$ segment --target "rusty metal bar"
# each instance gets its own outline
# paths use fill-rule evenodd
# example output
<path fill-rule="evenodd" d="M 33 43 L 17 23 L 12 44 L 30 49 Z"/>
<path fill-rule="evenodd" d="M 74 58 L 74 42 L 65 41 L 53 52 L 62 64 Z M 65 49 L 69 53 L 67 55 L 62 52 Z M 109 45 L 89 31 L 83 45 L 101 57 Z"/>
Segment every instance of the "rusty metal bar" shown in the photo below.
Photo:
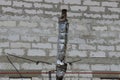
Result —
<path fill-rule="evenodd" d="M 67 46 L 67 39 L 68 29 L 69 25 L 68 27 L 67 13 L 67 10 L 65 9 L 63 9 L 61 15 L 61 17 L 59 19 L 59 29 L 58 44 L 58 50 L 57 57 L 56 72 L 56 80 L 63 80 L 63 78 L 67 69 L 67 63 L 65 62 L 65 58 Z"/>

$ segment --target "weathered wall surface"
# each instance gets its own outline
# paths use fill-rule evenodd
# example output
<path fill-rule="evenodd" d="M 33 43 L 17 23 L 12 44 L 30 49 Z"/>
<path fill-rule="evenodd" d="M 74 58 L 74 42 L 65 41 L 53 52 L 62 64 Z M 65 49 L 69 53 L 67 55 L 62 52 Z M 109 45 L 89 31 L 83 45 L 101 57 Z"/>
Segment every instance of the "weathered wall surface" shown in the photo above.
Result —
<path fill-rule="evenodd" d="M 38 60 L 47 61 L 53 63 L 52 65 L 43 64 L 41 63 L 38 65 L 32 62 L 14 58 L 15 57 L 10 57 L 13 62 L 18 69 L 22 71 L 29 70 L 39 70 L 44 72 L 47 71 L 55 69 L 56 56 L 57 52 L 58 25 L 58 17 L 60 17 L 61 9 L 65 9 L 64 8 L 68 10 L 69 30 L 68 44 L 67 55 L 67 61 L 70 60 L 70 61 L 79 59 L 83 59 L 79 62 L 75 63 L 71 66 L 68 66 L 68 71 L 77 72 L 86 71 L 84 72 L 105 71 L 120 71 L 120 14 L 120 1 L 118 0 L 0 0 L 0 69 L 1 71 L 5 70 L 7 71 L 11 70 L 15 70 L 13 66 L 9 63 L 6 57 L 6 53 L 12 54 L 33 59 L 34 60 Z M 78 80 L 80 77 L 80 80 L 100 80 L 96 77 L 101 77 L 100 75 L 90 74 L 67 74 L 65 80 Z M 33 77 L 33 80 L 48 80 L 48 75 L 42 74 L 37 77 Z M 9 76 L 7 75 L 2 75 L 2 79 L 1 77 L 0 80 L 7 80 Z M 120 77 L 120 74 L 116 74 L 112 76 L 115 77 Z"/>

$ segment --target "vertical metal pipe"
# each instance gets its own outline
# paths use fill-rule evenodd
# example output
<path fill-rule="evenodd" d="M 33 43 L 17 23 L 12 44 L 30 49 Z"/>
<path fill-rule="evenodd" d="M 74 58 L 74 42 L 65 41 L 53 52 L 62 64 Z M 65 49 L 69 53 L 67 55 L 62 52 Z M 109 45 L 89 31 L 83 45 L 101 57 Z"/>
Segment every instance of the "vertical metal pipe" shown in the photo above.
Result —
<path fill-rule="evenodd" d="M 49 71 L 49 80 L 53 80 L 51 78 L 51 71 Z"/>
<path fill-rule="evenodd" d="M 59 19 L 59 29 L 58 44 L 57 58 L 56 71 L 56 80 L 63 80 L 63 78 L 67 69 L 67 63 L 65 62 L 65 58 L 67 46 L 67 39 L 69 24 L 68 26 L 67 14 L 67 10 L 65 9 L 63 9 L 61 15 L 61 17 Z"/>

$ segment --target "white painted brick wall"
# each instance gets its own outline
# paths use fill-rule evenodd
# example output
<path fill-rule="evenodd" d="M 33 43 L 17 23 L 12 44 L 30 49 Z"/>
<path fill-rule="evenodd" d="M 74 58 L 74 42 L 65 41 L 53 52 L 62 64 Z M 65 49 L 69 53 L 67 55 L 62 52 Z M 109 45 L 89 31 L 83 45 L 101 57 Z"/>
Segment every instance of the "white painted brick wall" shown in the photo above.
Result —
<path fill-rule="evenodd" d="M 4 52 L 7 53 L 15 55 L 23 56 L 25 53 L 23 49 L 5 49 Z"/>
<path fill-rule="evenodd" d="M 10 43 L 10 47 L 13 48 L 31 48 L 31 44 L 29 43 L 27 43 L 17 42 L 13 43 L 14 42 Z"/>
<path fill-rule="evenodd" d="M 1 0 L 0 5 L 7 5 L 9 6 L 13 3 L 11 1 L 5 0 Z"/>
<path fill-rule="evenodd" d="M 113 7 L 118 7 L 118 4 L 120 3 L 116 2 L 102 2 L 102 6 Z"/>
<path fill-rule="evenodd" d="M 46 56 L 46 54 L 44 50 L 36 49 L 29 49 L 28 52 L 28 54 L 26 55 L 31 56 Z"/>
<path fill-rule="evenodd" d="M 67 4 L 81 4 L 81 0 L 64 0 L 64 3 Z"/>
<path fill-rule="evenodd" d="M 100 71 L 110 71 L 110 66 L 109 65 L 99 64 L 93 64 L 95 65 L 91 65 L 91 69 L 95 71 L 95 70 Z"/>
<path fill-rule="evenodd" d="M 99 12 L 104 12 L 105 11 L 105 7 L 90 7 L 90 11 Z"/>
<path fill-rule="evenodd" d="M 51 49 L 52 47 L 53 46 L 49 43 L 32 43 L 32 48 L 43 48 L 46 49 L 44 48 Z"/>
<path fill-rule="evenodd" d="M 106 53 L 101 51 L 102 52 L 90 52 L 90 57 L 106 57 Z"/>
<path fill-rule="evenodd" d="M 7 47 L 9 47 L 9 42 L 0 42 L 0 48 Z"/>
<path fill-rule="evenodd" d="M 16 27 L 16 21 L 0 21 L 0 27 Z"/>
<path fill-rule="evenodd" d="M 87 57 L 87 53 L 88 52 L 84 51 L 72 50 L 73 51 L 69 51 L 68 55 L 69 53 L 69 56 L 71 56 L 78 57 L 76 56 L 83 57 Z"/>

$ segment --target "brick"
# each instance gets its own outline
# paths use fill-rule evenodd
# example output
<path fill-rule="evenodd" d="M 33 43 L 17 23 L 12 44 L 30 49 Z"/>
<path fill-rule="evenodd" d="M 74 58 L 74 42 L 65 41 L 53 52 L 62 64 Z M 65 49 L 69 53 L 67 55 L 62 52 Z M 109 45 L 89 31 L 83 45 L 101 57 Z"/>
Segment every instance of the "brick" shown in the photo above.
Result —
<path fill-rule="evenodd" d="M 0 63 L 0 70 L 15 70 L 15 68 L 9 63 Z M 20 65 L 17 63 L 13 63 L 18 70 L 20 69 Z"/>
<path fill-rule="evenodd" d="M 9 41 L 7 40 L 12 41 L 19 41 L 20 37 L 19 39 L 19 35 L 13 35 L 9 34 L 11 35 L 0 35 L 0 40 Z"/>
<path fill-rule="evenodd" d="M 45 0 L 46 3 L 60 3 L 61 2 L 62 4 L 62 0 Z"/>
<path fill-rule="evenodd" d="M 114 51 L 115 49 L 115 47 L 113 46 L 98 46 L 98 50 L 105 51 Z"/>
<path fill-rule="evenodd" d="M 86 41 L 88 42 L 86 43 L 91 44 L 107 44 L 107 41 L 104 39 L 91 39 Z"/>
<path fill-rule="evenodd" d="M 44 80 L 42 78 L 34 77 L 32 77 L 32 80 Z"/>
<path fill-rule="evenodd" d="M 90 45 L 79 45 L 79 49 L 82 50 L 96 50 L 96 46 Z"/>
<path fill-rule="evenodd" d="M 4 52 L 7 53 L 16 55 L 23 56 L 25 53 L 23 49 L 5 49 Z"/>
<path fill-rule="evenodd" d="M 32 3 L 28 3 L 20 1 L 13 1 L 13 6 L 16 7 L 24 7 L 31 8 L 32 7 Z"/>
<path fill-rule="evenodd" d="M 42 70 L 43 68 L 41 63 L 40 62 L 37 66 L 36 63 L 24 63 L 22 64 L 21 65 L 21 69 L 28 70 Z"/>
<path fill-rule="evenodd" d="M 88 78 L 92 78 L 94 76 L 91 74 L 79 74 L 79 77 L 82 77 L 83 79 L 86 78 L 84 79 Z M 83 72 L 92 72 L 90 71 L 80 71 Z M 92 79 L 87 79 L 90 80 Z"/>
<path fill-rule="evenodd" d="M 90 52 L 90 57 L 106 57 L 106 53 L 101 51 L 96 51 L 98 52 Z"/>
<path fill-rule="evenodd" d="M 110 66 L 109 65 L 99 64 L 94 64 L 96 65 L 91 65 L 91 69 L 93 70 L 102 71 L 110 71 Z"/>
<path fill-rule="evenodd" d="M 114 32 L 103 31 L 100 33 L 100 37 L 105 38 L 114 38 L 118 35 Z"/>
<path fill-rule="evenodd" d="M 34 3 L 34 6 L 37 8 L 53 8 L 53 5 L 49 4 L 36 3 Z"/>
<path fill-rule="evenodd" d="M 0 26 L 3 27 L 16 27 L 16 21 L 0 21 Z"/>
<path fill-rule="evenodd" d="M 74 62 L 73 67 L 75 70 L 79 70 L 90 71 L 90 65 L 88 64 L 75 64 Z"/>
<path fill-rule="evenodd" d="M 113 31 L 120 31 L 120 27 L 118 26 L 109 26 L 110 30 Z"/>
<path fill-rule="evenodd" d="M 112 57 L 119 58 L 120 57 L 120 53 L 118 52 L 109 52 L 108 55 L 109 57 L 114 58 Z"/>
<path fill-rule="evenodd" d="M 71 56 L 78 57 L 76 56 L 83 57 L 87 57 L 87 53 L 88 52 L 84 51 L 72 50 L 73 51 L 69 51 L 68 55 Z"/>
<path fill-rule="evenodd" d="M 18 42 L 12 43 L 14 42 L 10 43 L 10 47 L 13 48 L 31 48 L 31 44 L 29 43 Z"/>
<path fill-rule="evenodd" d="M 19 41 L 20 39 L 19 35 L 8 35 L 7 38 L 8 40 L 13 41 Z"/>
<path fill-rule="evenodd" d="M 112 71 L 120 71 L 120 65 L 117 65 L 114 64 L 110 65 L 111 72 Z"/>
<path fill-rule="evenodd" d="M 33 9 L 29 10 L 27 9 L 23 10 L 26 12 L 24 13 L 31 14 L 37 14 L 37 11 Z"/>
<path fill-rule="evenodd" d="M 52 47 L 53 46 L 49 43 L 32 43 L 32 48 L 46 48 L 51 49 Z"/>
<path fill-rule="evenodd" d="M 107 26 L 95 26 L 91 28 L 94 30 L 97 31 L 106 31 L 107 30 Z"/>
<path fill-rule="evenodd" d="M 108 8 L 109 11 L 114 12 L 120 13 L 120 9 L 118 8 Z"/>
<path fill-rule="evenodd" d="M 62 9 L 66 9 L 69 10 L 69 5 L 61 5 L 60 7 L 61 11 Z"/>
<path fill-rule="evenodd" d="M 36 49 L 29 49 L 28 52 L 28 54 L 26 55 L 31 56 L 46 56 L 46 54 L 44 50 Z"/>
<path fill-rule="evenodd" d="M 34 2 L 43 2 L 43 0 L 25 0 L 23 1 Z"/>
<path fill-rule="evenodd" d="M 0 80 L 9 80 L 9 78 L 5 77 L 0 77 Z"/>
<path fill-rule="evenodd" d="M 64 3 L 67 4 L 81 4 L 81 0 L 64 0 Z"/>
<path fill-rule="evenodd" d="M 20 21 L 18 25 L 18 26 L 23 27 L 37 27 L 39 25 L 37 23 L 33 22 L 24 21 Z"/>
<path fill-rule="evenodd" d="M 0 28 L 0 33 L 6 33 L 8 30 L 9 29 Z"/>
<path fill-rule="evenodd" d="M 120 45 L 117 45 L 116 48 L 117 51 L 120 51 Z"/>
<path fill-rule="evenodd" d="M 77 38 L 73 38 L 75 39 L 69 40 L 69 43 L 74 43 L 79 44 L 77 43 L 84 44 L 86 43 L 84 39 Z"/>
<path fill-rule="evenodd" d="M 56 43 L 58 39 L 57 37 L 50 37 L 49 39 L 48 37 L 48 42 L 52 42 Z"/>
<path fill-rule="evenodd" d="M 74 11 L 86 11 L 87 10 L 87 6 L 70 6 L 71 10 Z"/>
<path fill-rule="evenodd" d="M 90 11 L 97 12 L 105 12 L 105 7 L 90 7 Z"/>
<path fill-rule="evenodd" d="M 96 13 L 92 14 L 88 13 L 84 13 L 84 16 L 88 18 L 101 18 L 101 15 L 99 14 L 94 14 Z"/>
<path fill-rule="evenodd" d="M 103 14 L 102 16 L 103 18 L 112 19 L 119 19 L 119 15 L 117 14 L 110 14 L 112 15 L 107 14 Z"/>
<path fill-rule="evenodd" d="M 35 42 L 39 42 L 40 41 L 40 37 L 39 36 L 31 35 L 23 35 L 22 37 L 21 35 L 21 40 L 24 41 Z"/>
<path fill-rule="evenodd" d="M 48 14 L 54 16 L 61 14 L 59 12 L 47 11 L 45 11 L 45 14 Z"/>
<path fill-rule="evenodd" d="M 118 7 L 118 4 L 120 3 L 116 2 L 102 2 L 102 6 L 113 7 Z"/>
<path fill-rule="evenodd" d="M 3 42 L 1 43 L 0 41 L 0 47 L 9 47 L 9 42 Z"/>
<path fill-rule="evenodd" d="M 2 7 L 3 13 L 10 12 L 11 13 L 15 13 L 22 14 L 23 10 L 22 12 L 22 9 L 17 9 L 10 7 Z"/>
<path fill-rule="evenodd" d="M 100 6 L 100 2 L 88 0 L 84 0 L 83 3 L 83 5 L 93 5 Z"/>
<path fill-rule="evenodd" d="M 109 44 L 116 45 L 120 43 L 120 40 L 116 39 L 111 40 L 113 39 L 109 40 L 108 42 Z"/>
<path fill-rule="evenodd" d="M 82 13 L 78 13 L 68 12 L 68 17 L 81 17 L 82 15 Z"/>
<path fill-rule="evenodd" d="M 2 0 L 1 2 L 0 0 L 0 5 L 6 5 L 7 6 L 8 5 L 9 6 L 13 3 L 10 1 L 6 0 Z"/>
<path fill-rule="evenodd" d="M 2 49 L 0 49 L 0 55 L 2 55 Z"/>

